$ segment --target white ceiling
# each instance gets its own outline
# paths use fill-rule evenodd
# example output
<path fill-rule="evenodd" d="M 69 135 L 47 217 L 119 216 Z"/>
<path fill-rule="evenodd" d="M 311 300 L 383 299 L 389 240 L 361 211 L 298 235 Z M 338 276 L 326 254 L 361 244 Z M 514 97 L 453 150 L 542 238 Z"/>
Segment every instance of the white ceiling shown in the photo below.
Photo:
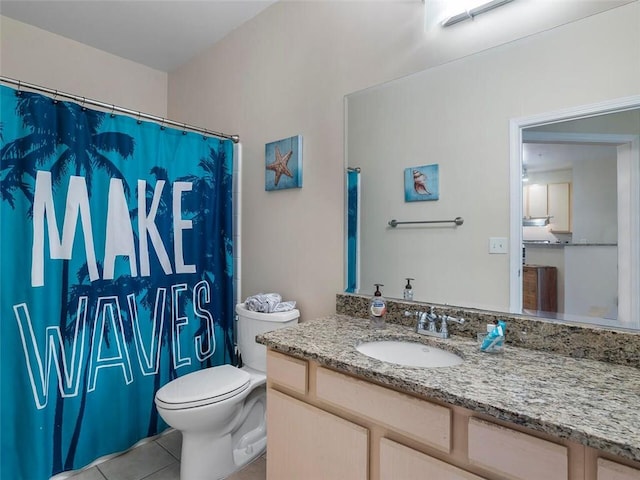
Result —
<path fill-rule="evenodd" d="M 556 170 L 571 169 L 575 163 L 585 160 L 616 158 L 616 145 L 553 143 L 523 143 L 523 165 L 527 168 L 529 172 L 540 172 Z"/>
<path fill-rule="evenodd" d="M 0 15 L 20 21 L 161 71 L 170 72 L 205 50 L 235 29 L 258 14 L 278 0 L 0 0 Z M 547 17 L 555 17 L 560 23 L 572 21 L 636 0 L 518 0 L 519 8 L 510 11 L 527 12 L 541 21 Z M 469 0 L 373 0 L 371 1 L 425 2 L 427 23 L 426 28 L 435 28 L 451 11 L 452 7 Z M 507 22 L 503 27 L 518 30 L 521 22 Z M 505 7 L 505 15 L 514 6 L 515 2 Z M 460 33 L 474 31 L 469 29 L 458 29 Z"/>
<path fill-rule="evenodd" d="M 203 51 L 272 4 L 277 0 L 51 0 L 0 0 L 0 14 L 7 17 L 29 24 L 161 71 L 170 72 Z"/>

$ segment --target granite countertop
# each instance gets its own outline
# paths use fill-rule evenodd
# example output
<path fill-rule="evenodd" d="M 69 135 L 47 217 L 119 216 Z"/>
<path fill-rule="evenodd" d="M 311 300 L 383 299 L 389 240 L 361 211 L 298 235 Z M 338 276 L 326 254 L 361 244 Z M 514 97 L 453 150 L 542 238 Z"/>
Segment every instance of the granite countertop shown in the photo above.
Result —
<path fill-rule="evenodd" d="M 406 392 L 420 395 L 489 415 L 497 419 L 513 423 L 640 462 L 640 369 L 587 359 L 581 359 L 507 345 L 503 354 L 487 354 L 479 351 L 477 342 L 469 338 L 453 336 L 445 340 L 416 334 L 408 327 L 389 323 L 384 330 L 370 330 L 367 320 L 337 314 L 257 336 L 257 341 L 276 351 L 313 361 L 336 370 L 352 374 Z M 439 368 L 404 367 L 376 360 L 359 353 L 356 344 L 377 339 L 399 339 L 416 341 L 453 351 L 466 359 L 461 365 Z"/>
<path fill-rule="evenodd" d="M 523 246 L 527 248 L 532 247 L 546 247 L 544 248 L 553 247 L 582 247 L 605 246 L 617 246 L 617 243 L 580 242 L 554 242 L 550 243 L 531 241 L 523 241 Z"/>

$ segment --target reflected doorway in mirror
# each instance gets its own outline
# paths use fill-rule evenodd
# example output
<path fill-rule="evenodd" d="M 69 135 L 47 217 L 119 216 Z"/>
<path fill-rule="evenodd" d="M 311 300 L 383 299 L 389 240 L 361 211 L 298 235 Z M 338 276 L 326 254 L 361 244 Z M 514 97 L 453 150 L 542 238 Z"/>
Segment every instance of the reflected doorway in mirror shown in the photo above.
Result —
<path fill-rule="evenodd" d="M 433 164 L 431 165 L 419 166 L 406 168 L 404 172 L 404 180 L 405 202 L 439 200 L 439 164 Z"/>

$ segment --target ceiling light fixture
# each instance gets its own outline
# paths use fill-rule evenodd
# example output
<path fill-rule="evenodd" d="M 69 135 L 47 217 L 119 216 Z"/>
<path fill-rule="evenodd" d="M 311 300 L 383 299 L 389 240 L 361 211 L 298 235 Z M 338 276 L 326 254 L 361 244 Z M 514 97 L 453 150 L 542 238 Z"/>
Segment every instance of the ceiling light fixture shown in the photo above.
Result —
<path fill-rule="evenodd" d="M 476 16 L 511 2 L 514 0 L 490 0 L 490 1 L 481 3 L 481 4 L 469 9 L 466 9 L 449 17 L 442 22 L 442 26 L 445 27 L 450 26 L 468 19 L 472 19 Z"/>

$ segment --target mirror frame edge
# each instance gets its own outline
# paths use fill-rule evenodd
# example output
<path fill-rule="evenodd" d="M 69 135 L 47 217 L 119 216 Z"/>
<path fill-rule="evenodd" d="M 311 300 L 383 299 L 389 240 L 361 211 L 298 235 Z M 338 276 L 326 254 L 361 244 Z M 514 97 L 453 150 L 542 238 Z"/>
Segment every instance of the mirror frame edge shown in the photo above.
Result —
<path fill-rule="evenodd" d="M 509 284 L 510 288 L 509 295 L 509 312 L 518 314 L 522 313 L 522 215 L 522 151 L 521 147 L 522 141 L 522 130 L 528 118 L 510 119 L 510 161 L 509 165 L 510 177 L 510 235 Z"/>
<path fill-rule="evenodd" d="M 342 292 L 346 292 L 348 285 L 348 237 L 348 188 L 347 175 L 349 162 L 348 155 L 348 143 L 346 139 L 348 138 L 348 95 L 343 95 L 343 127 L 342 131 L 343 137 L 342 141 L 343 147 L 343 161 L 342 170 L 343 192 L 343 230 L 342 234 L 343 242 L 342 262 L 343 270 L 343 279 Z"/>

